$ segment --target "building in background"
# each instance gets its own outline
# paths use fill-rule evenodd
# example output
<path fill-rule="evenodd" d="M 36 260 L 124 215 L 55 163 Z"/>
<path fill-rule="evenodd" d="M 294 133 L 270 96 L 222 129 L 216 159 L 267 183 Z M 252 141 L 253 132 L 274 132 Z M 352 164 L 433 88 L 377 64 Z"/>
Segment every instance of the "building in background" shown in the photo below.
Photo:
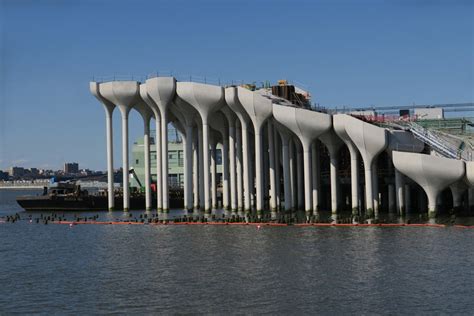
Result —
<path fill-rule="evenodd" d="M 9 176 L 13 178 L 20 177 L 24 176 L 26 173 L 26 169 L 22 167 L 20 167 L 12 166 L 8 171 Z"/>
<path fill-rule="evenodd" d="M 71 162 L 73 163 L 65 163 L 64 166 L 64 173 L 67 174 L 75 174 L 79 173 L 79 164 L 75 162 Z"/>
<path fill-rule="evenodd" d="M 184 187 L 184 153 L 182 141 L 179 135 L 174 128 L 170 126 L 168 134 L 168 182 L 171 187 Z M 132 149 L 132 158 L 131 165 L 135 172 L 142 186 L 145 182 L 144 159 L 144 143 L 143 138 L 139 137 L 134 143 Z M 156 149 L 154 137 L 150 136 L 150 158 L 152 182 L 156 182 Z M 217 146 L 216 158 L 217 172 L 217 181 L 219 184 L 222 172 L 221 145 Z M 133 177 L 131 181 L 131 187 L 141 187 Z M 155 135 L 154 130 L 149 134 Z"/>

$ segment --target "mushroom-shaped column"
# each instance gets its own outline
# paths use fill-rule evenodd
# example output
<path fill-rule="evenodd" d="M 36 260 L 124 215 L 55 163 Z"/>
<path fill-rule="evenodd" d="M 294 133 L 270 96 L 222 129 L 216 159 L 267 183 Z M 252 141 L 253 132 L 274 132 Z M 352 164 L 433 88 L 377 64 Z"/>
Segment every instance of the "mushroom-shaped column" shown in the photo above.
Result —
<path fill-rule="evenodd" d="M 210 200 L 209 175 L 209 129 L 208 120 L 211 113 L 217 111 L 223 105 L 224 95 L 223 87 L 191 82 L 179 82 L 177 85 L 177 95 L 182 99 L 195 108 L 199 112 L 202 121 L 203 141 L 204 179 L 204 203 L 205 211 L 208 215 L 211 210 Z"/>
<path fill-rule="evenodd" d="M 352 212 L 355 216 L 358 212 L 359 206 L 359 174 L 358 170 L 359 160 L 359 155 L 356 147 L 350 138 L 346 131 L 345 126 L 345 115 L 337 114 L 333 116 L 333 124 L 335 133 L 341 138 L 348 148 L 350 154 L 351 164 L 351 194 Z"/>
<path fill-rule="evenodd" d="M 150 153 L 150 121 L 153 113 L 146 103 L 140 100 L 135 106 L 135 109 L 139 112 L 142 117 L 144 125 L 144 150 L 145 184 L 145 200 L 146 210 L 150 211 L 152 206 L 151 191 L 151 176 Z"/>
<path fill-rule="evenodd" d="M 372 216 L 374 212 L 374 201 L 372 173 L 373 163 L 374 159 L 387 147 L 388 143 L 386 132 L 386 130 L 360 120 L 351 116 L 345 115 L 345 125 L 347 133 L 360 152 L 364 162 L 365 181 L 366 191 L 366 203 L 367 215 Z"/>
<path fill-rule="evenodd" d="M 225 211 L 229 209 L 229 129 L 227 124 L 227 120 L 221 110 L 212 114 L 210 122 L 210 126 L 220 134 L 217 138 L 221 140 L 222 148 L 221 154 L 222 163 L 222 205 Z"/>
<path fill-rule="evenodd" d="M 272 116 L 272 104 L 271 100 L 265 97 L 260 94 L 238 86 L 237 91 L 239 100 L 245 110 L 249 116 L 253 124 L 255 136 L 255 168 L 256 190 L 256 208 L 258 217 L 262 215 L 263 207 L 262 162 L 262 137 L 261 133 L 263 125 L 268 118 Z"/>
<path fill-rule="evenodd" d="M 140 96 L 145 102 L 152 111 L 154 115 L 155 121 L 155 139 L 156 161 L 156 174 L 157 184 L 156 188 L 157 194 L 157 210 L 161 212 L 162 206 L 162 196 L 161 173 L 161 139 L 160 135 L 161 131 L 161 117 L 160 110 L 158 106 L 151 98 L 148 94 L 147 89 L 146 83 L 140 84 Z"/>
<path fill-rule="evenodd" d="M 193 209 L 193 187 L 192 183 L 193 158 L 193 152 L 192 148 L 193 142 L 193 126 L 195 118 L 198 115 L 194 108 L 180 98 L 176 96 L 174 103 L 173 112 L 180 121 L 184 129 L 184 133 L 186 136 L 186 141 L 184 145 L 184 185 L 186 190 L 185 199 L 185 208 L 189 211 Z"/>
<path fill-rule="evenodd" d="M 311 166 L 310 153 L 312 141 L 322 134 L 330 129 L 332 124 L 331 119 L 329 115 L 310 110 L 273 104 L 273 113 L 275 120 L 279 122 L 293 132 L 301 141 L 303 148 L 304 181 L 305 199 L 305 209 L 307 216 L 311 215 L 312 205 L 311 200 L 312 196 L 311 191 L 311 182 L 312 178 L 311 173 Z"/>
<path fill-rule="evenodd" d="M 227 119 L 228 127 L 228 152 L 226 153 L 228 157 L 228 175 L 230 184 L 229 188 L 230 200 L 230 208 L 232 212 L 237 212 L 237 196 L 236 173 L 236 153 L 235 155 L 236 137 L 235 122 L 237 118 L 232 110 L 227 106 L 222 107 L 221 111 Z"/>
<path fill-rule="evenodd" d="M 161 153 L 162 157 L 161 161 L 162 167 L 161 181 L 162 189 L 162 209 L 165 213 L 169 211 L 168 193 L 168 136 L 167 126 L 168 122 L 167 114 L 168 108 L 176 94 L 176 80 L 172 77 L 157 77 L 146 80 L 147 88 L 147 92 L 150 97 L 158 107 L 160 111 L 161 119 Z"/>
<path fill-rule="evenodd" d="M 238 92 L 236 87 L 230 87 L 225 89 L 225 100 L 230 109 L 235 113 L 239 120 L 241 135 L 237 135 L 238 147 L 238 157 L 243 159 L 239 159 L 243 172 L 243 191 L 244 209 L 245 213 L 249 213 L 251 209 L 250 198 L 250 182 L 248 154 L 249 149 L 248 132 L 250 121 L 249 117 L 239 99 Z M 239 167 L 237 170 L 237 182 L 239 182 Z M 238 183 L 238 188 L 242 187 Z M 241 151 L 239 152 L 239 147 L 241 147 Z M 238 197 L 240 192 L 238 190 Z"/>
<path fill-rule="evenodd" d="M 406 131 L 396 130 L 390 130 L 388 134 L 388 144 L 387 151 L 389 155 L 390 159 L 392 159 L 392 151 L 398 151 L 421 152 L 425 146 L 423 142 L 414 137 L 412 133 Z M 404 178 L 402 174 L 395 168 L 395 189 L 396 197 L 395 201 L 397 212 L 401 215 L 405 213 L 405 201 Z"/>
<path fill-rule="evenodd" d="M 115 204 L 114 195 L 114 181 L 113 158 L 113 127 L 112 122 L 113 110 L 115 109 L 115 105 L 103 97 L 100 93 L 99 88 L 99 84 L 96 82 L 90 82 L 90 91 L 102 104 L 104 108 L 106 115 L 106 122 L 107 162 L 108 191 L 108 208 L 110 211 L 114 209 Z"/>
<path fill-rule="evenodd" d="M 331 210 L 332 214 L 337 214 L 339 201 L 338 182 L 337 174 L 338 170 L 338 153 L 343 143 L 340 138 L 336 135 L 334 131 L 331 130 L 320 136 L 320 139 L 324 144 L 328 150 L 330 158 L 330 176 L 331 198 Z"/>
<path fill-rule="evenodd" d="M 288 212 L 292 209 L 292 196 L 291 187 L 290 170 L 289 147 L 289 142 L 292 136 L 290 131 L 284 126 L 276 121 L 274 123 L 277 130 L 281 138 L 282 144 L 281 152 L 282 152 L 283 179 L 284 189 L 284 195 L 285 211 Z"/>
<path fill-rule="evenodd" d="M 463 161 L 441 157 L 427 155 L 423 154 L 405 152 L 393 151 L 393 161 L 395 168 L 420 185 L 424 190 L 428 198 L 428 205 L 429 217 L 435 217 L 437 212 L 437 198 L 440 192 L 451 184 L 461 179 L 465 173 L 465 166 Z"/>
<path fill-rule="evenodd" d="M 123 210 L 128 212 L 129 208 L 130 195 L 129 184 L 129 166 L 128 143 L 128 115 L 133 106 L 140 100 L 139 95 L 139 84 L 135 81 L 115 81 L 111 82 L 101 83 L 99 86 L 99 90 L 102 96 L 112 103 L 119 107 L 119 109 L 122 115 L 122 149 L 123 171 Z"/>

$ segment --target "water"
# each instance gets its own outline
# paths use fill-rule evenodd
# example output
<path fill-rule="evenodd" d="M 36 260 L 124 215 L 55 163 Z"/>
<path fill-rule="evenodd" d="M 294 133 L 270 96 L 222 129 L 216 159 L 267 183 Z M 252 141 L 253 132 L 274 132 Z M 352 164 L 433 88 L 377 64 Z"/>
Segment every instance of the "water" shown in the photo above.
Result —
<path fill-rule="evenodd" d="M 111 313 L 140 314 L 225 314 L 312 314 L 316 313 L 327 314 L 471 314 L 474 310 L 474 229 L 413 227 L 388 228 L 366 227 L 283 227 L 223 226 L 81 225 L 74 226 L 30 223 L 26 219 L 12 224 L 0 224 L 0 314 L 20 313 L 61 314 L 106 314 Z M 0 191 L 0 217 L 21 211 L 14 203 L 15 192 Z M 100 217 L 124 217 L 122 211 Z"/>

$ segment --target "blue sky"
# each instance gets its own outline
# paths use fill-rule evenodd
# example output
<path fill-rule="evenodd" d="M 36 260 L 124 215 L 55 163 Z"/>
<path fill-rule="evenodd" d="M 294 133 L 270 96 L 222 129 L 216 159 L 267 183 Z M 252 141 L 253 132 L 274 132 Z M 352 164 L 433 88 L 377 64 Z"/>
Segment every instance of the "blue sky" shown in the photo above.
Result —
<path fill-rule="evenodd" d="M 312 93 L 314 101 L 328 107 L 339 106 L 398 105 L 473 102 L 474 80 L 474 5 L 472 1 L 252 1 L 248 0 L 230 1 L 118 1 L 0 0 L 0 170 L 14 165 L 60 169 L 64 161 L 78 161 L 83 168 L 106 169 L 105 120 L 102 106 L 89 94 L 88 83 L 94 76 L 127 75 L 141 76 L 158 71 L 172 71 L 178 74 L 237 80 L 257 81 L 287 79 L 303 83 Z M 117 110 L 114 114 L 115 148 L 115 166 L 120 167 L 120 122 Z M 142 134 L 142 122 L 135 111 L 131 116 L 130 129 L 131 142 Z"/>

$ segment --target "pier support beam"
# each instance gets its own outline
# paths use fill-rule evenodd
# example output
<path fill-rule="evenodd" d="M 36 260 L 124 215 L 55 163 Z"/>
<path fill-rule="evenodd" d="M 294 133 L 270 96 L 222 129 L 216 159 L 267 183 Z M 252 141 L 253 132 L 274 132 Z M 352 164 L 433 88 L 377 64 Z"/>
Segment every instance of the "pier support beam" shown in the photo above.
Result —
<path fill-rule="evenodd" d="M 312 197 L 313 205 L 312 204 L 313 211 L 313 215 L 320 211 L 320 158 L 320 154 L 318 150 L 318 142 L 316 139 L 313 143 L 311 148 L 312 152 L 311 156 L 312 162 L 311 174 L 312 176 Z"/>

